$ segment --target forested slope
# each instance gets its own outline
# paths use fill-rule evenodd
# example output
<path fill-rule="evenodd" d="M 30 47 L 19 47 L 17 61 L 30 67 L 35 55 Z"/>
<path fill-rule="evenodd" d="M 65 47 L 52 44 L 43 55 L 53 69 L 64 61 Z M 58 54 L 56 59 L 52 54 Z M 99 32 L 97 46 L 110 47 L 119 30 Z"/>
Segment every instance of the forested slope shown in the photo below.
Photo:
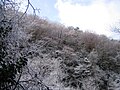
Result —
<path fill-rule="evenodd" d="M 116 40 L 110 39 L 103 35 L 98 35 L 94 33 L 90 32 L 84 32 L 77 27 L 75 28 L 71 26 L 67 27 L 59 23 L 52 22 L 46 19 L 41 18 L 37 16 L 31 15 L 13 10 L 13 6 L 9 6 L 9 8 L 4 7 L 0 6 L 1 13 L 0 24 L 0 89 L 3 90 L 120 90 L 120 41 Z"/>
<path fill-rule="evenodd" d="M 28 68 L 30 72 L 24 75 L 29 75 L 31 73 L 32 76 L 37 79 L 38 78 L 47 86 L 51 89 L 56 90 L 74 90 L 78 89 L 83 90 L 108 90 L 112 89 L 115 90 L 119 90 L 120 88 L 120 81 L 119 83 L 120 77 L 120 46 L 120 42 L 116 40 L 111 40 L 105 36 L 103 35 L 99 35 L 89 32 L 84 32 L 80 30 L 72 27 L 66 27 L 63 25 L 56 23 L 51 22 L 47 20 L 39 18 L 40 17 L 33 18 L 33 16 L 29 15 L 26 17 L 29 18 L 26 24 L 29 23 L 32 18 L 35 20 L 25 28 L 26 36 L 28 36 L 27 41 L 29 45 L 29 52 L 27 52 L 29 61 L 28 59 L 28 64 L 27 68 Z M 30 87 L 28 83 L 26 83 L 24 87 L 29 88 Z M 39 88 L 39 86 L 37 83 L 36 87 Z M 23 78 L 25 79 L 26 76 Z"/>

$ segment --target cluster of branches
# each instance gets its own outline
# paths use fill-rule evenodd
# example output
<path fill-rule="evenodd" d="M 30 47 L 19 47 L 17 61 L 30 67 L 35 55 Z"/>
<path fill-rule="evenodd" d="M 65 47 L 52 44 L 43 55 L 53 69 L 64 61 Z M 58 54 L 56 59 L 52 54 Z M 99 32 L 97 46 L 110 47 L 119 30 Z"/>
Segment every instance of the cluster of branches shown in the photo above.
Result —
<path fill-rule="evenodd" d="M 31 6 L 33 9 L 33 10 L 35 14 L 35 10 L 36 10 L 30 2 L 31 1 L 27 0 L 28 4 L 27 3 L 27 7 L 25 11 L 21 16 L 17 17 L 17 16 L 19 12 L 17 8 L 19 7 L 18 3 L 17 3 L 13 0 L 0 0 L 0 90 L 15 90 L 19 87 L 21 87 L 23 89 L 25 88 L 19 83 L 22 73 L 23 67 L 27 65 L 27 61 L 28 61 L 25 55 L 23 55 L 20 51 L 19 49 L 17 52 L 16 48 L 19 48 L 19 43 L 21 43 L 14 40 L 13 42 L 9 37 L 11 33 L 12 34 L 15 30 L 16 28 L 16 32 L 19 28 L 18 25 L 20 23 L 16 23 L 19 22 L 26 13 L 29 7 Z M 10 16 L 8 15 L 8 11 L 10 11 L 11 9 L 12 13 L 13 11 L 12 16 Z M 13 47 L 14 49 L 11 48 Z M 16 36 L 15 38 L 17 38 Z"/>

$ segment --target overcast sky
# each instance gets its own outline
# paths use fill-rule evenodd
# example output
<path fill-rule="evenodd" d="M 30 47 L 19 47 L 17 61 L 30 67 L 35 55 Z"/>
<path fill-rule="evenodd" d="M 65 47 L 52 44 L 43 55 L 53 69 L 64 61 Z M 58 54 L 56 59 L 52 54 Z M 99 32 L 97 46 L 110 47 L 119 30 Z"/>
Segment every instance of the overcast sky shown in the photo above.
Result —
<path fill-rule="evenodd" d="M 32 4 L 37 8 L 39 8 L 41 9 L 39 15 L 40 16 L 46 18 L 48 18 L 50 20 L 59 22 L 67 26 L 71 26 L 78 27 L 82 30 L 89 30 L 94 32 L 98 34 L 104 34 L 108 36 L 114 36 L 114 38 L 120 38 L 117 34 L 113 34 L 110 32 L 110 28 L 116 25 L 120 20 L 120 0 L 31 0 Z"/>

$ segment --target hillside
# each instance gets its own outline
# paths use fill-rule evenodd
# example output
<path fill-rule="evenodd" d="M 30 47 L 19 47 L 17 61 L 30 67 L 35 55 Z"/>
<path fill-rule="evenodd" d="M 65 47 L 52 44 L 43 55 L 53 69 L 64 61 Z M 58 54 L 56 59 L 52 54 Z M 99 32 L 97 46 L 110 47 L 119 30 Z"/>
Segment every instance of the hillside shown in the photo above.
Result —
<path fill-rule="evenodd" d="M 17 6 L 15 3 L 8 0 L 5 2 L 2 0 L 0 8 L 1 13 L 0 16 L 0 90 L 120 90 L 120 41 L 118 40 L 110 39 L 104 35 L 98 35 L 94 33 L 86 31 L 85 32 L 79 29 L 79 27 L 75 28 L 71 26 L 67 27 L 59 23 L 52 22 L 46 19 L 41 18 L 37 16 L 31 15 L 24 13 L 16 11 Z M 33 4 L 28 1 L 28 6 Z"/>
<path fill-rule="evenodd" d="M 116 40 L 111 40 L 105 36 L 103 35 L 99 35 L 89 32 L 84 32 L 79 30 L 79 28 L 67 27 L 63 25 L 57 23 L 53 23 L 47 20 L 39 18 L 40 17 L 33 18 L 33 16 L 29 15 L 28 14 L 26 21 L 27 23 L 23 25 L 27 25 L 26 29 L 21 33 L 26 34 L 24 38 L 26 41 L 22 43 L 22 47 L 21 51 L 28 50 L 27 52 L 24 52 L 26 55 L 28 59 L 28 63 L 24 70 L 21 80 L 25 81 L 25 82 L 21 84 L 28 90 L 37 90 L 40 88 L 47 88 L 44 90 L 98 90 L 119 90 L 120 88 L 120 42 Z M 20 34 L 21 38 L 24 35 Z M 31 22 L 32 19 L 32 24 Z"/>

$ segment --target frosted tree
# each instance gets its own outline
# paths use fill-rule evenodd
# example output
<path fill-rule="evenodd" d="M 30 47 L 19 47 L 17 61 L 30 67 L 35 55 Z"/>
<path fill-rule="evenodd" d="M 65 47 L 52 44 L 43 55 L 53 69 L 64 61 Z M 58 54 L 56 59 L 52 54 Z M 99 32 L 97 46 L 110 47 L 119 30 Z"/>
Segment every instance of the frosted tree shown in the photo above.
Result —
<path fill-rule="evenodd" d="M 24 49 L 24 45 L 23 41 L 25 42 L 26 39 L 22 37 L 23 34 L 25 34 L 20 31 L 22 29 L 19 22 L 22 18 L 26 12 L 21 15 L 20 16 L 18 10 L 19 4 L 12 0 L 0 0 L 0 90 L 14 90 L 19 87 L 22 87 L 20 88 L 24 89 L 20 83 L 19 82 L 19 81 L 21 77 L 22 71 L 24 66 L 27 65 L 27 61 L 26 54 L 24 54 L 28 51 Z M 28 5 L 32 5 L 28 0 Z"/>

